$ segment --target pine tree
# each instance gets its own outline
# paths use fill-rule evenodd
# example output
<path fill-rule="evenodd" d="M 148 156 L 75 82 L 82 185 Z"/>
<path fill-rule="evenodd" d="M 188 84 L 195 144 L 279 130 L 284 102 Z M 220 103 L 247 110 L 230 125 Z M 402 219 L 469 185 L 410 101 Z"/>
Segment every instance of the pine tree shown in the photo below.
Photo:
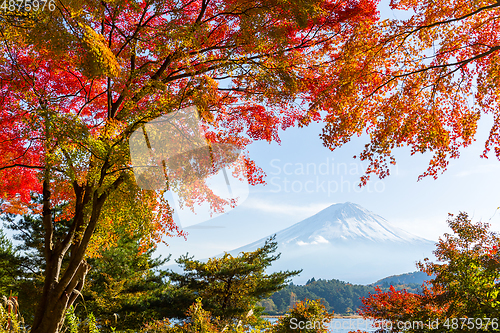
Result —
<path fill-rule="evenodd" d="M 161 319 L 168 314 L 166 307 L 162 302 L 163 296 L 170 288 L 164 280 L 165 272 L 158 269 L 169 259 L 154 258 L 155 248 L 141 249 L 139 237 L 135 235 L 124 235 L 119 241 L 117 247 L 109 248 L 102 252 L 99 258 L 94 258 L 87 260 L 91 268 L 87 278 L 87 282 L 82 294 L 86 311 L 94 313 L 101 324 L 121 330 L 126 329 L 139 329 L 145 321 Z M 84 309 L 80 306 L 80 315 L 85 316 Z"/>
<path fill-rule="evenodd" d="M 189 305 L 193 303 L 196 298 L 201 297 L 203 301 L 203 307 L 211 312 L 213 316 L 219 317 L 224 321 L 231 321 L 238 320 L 249 313 L 258 301 L 285 287 L 290 278 L 300 273 L 302 271 L 284 271 L 268 274 L 264 272 L 273 262 L 279 259 L 279 254 L 273 255 L 277 248 L 277 244 L 272 236 L 266 242 L 264 246 L 252 252 L 242 252 L 236 258 L 226 252 L 221 258 L 211 258 L 205 263 L 186 256 L 179 258 L 176 262 L 182 266 L 185 272 L 181 274 L 173 272 L 167 273 L 171 281 L 178 287 L 179 297 L 171 303 L 178 305 L 178 314 L 184 313 Z"/>
<path fill-rule="evenodd" d="M 308 285 L 316 281 L 314 277 L 313 277 L 307 281 L 306 284 L 307 285 Z"/>
<path fill-rule="evenodd" d="M 20 274 L 20 259 L 17 253 L 14 248 L 11 240 L 7 237 L 2 229 L 0 229 L 0 296 L 8 296 L 15 287 L 17 282 L 17 278 Z"/>
<path fill-rule="evenodd" d="M 103 327 L 112 326 L 118 329 L 138 329 L 146 319 L 163 318 L 164 311 L 161 304 L 162 293 L 169 286 L 164 283 L 164 274 L 157 269 L 167 261 L 160 258 L 153 258 L 155 247 L 143 248 L 140 237 L 146 237 L 139 230 L 131 236 L 123 230 L 115 230 L 123 236 L 119 239 L 117 247 L 112 247 L 102 250 L 97 257 L 87 259 L 90 269 L 86 279 L 86 284 L 75 304 L 76 314 L 86 318 L 91 311 Z M 42 293 L 43 283 L 43 271 L 46 265 L 43 252 L 43 226 L 41 217 L 37 214 L 24 214 L 21 219 L 15 219 L 13 215 L 7 214 L 2 217 L 7 223 L 8 228 L 16 232 L 13 237 L 20 244 L 14 249 L 10 241 L 5 242 L 0 233 L 0 273 L 2 273 L 2 249 L 10 249 L 10 260 L 18 260 L 20 268 L 10 274 L 18 277 L 12 288 L 19 297 L 19 303 L 27 324 L 33 320 L 38 300 Z M 60 218 L 54 233 L 55 237 L 62 237 L 71 222 Z M 53 208 L 55 216 L 62 212 L 62 207 Z M 4 284 L 0 276 L 0 290 Z M 61 267 L 67 265 L 66 259 Z M 22 255 L 13 254 L 21 251 Z"/>

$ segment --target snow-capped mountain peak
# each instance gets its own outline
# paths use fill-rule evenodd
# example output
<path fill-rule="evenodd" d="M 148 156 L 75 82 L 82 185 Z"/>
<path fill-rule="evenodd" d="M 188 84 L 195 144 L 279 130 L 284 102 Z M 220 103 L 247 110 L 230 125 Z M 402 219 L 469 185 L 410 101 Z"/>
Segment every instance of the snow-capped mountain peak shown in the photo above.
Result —
<path fill-rule="evenodd" d="M 415 270 L 415 262 L 424 258 L 429 255 L 434 247 L 434 242 L 418 237 L 391 225 L 383 218 L 356 204 L 348 202 L 332 205 L 310 217 L 276 233 L 275 237 L 281 257 L 270 269 L 274 271 L 289 269 L 304 269 L 302 276 L 294 279 L 294 283 L 303 283 L 311 277 L 332 278 L 342 279 L 354 283 L 367 283 L 375 281 L 380 277 Z M 265 237 L 255 242 L 231 251 L 232 255 L 237 255 L 241 252 L 253 251 L 262 246 L 269 237 Z"/>
<path fill-rule="evenodd" d="M 426 241 L 421 238 L 391 225 L 383 218 L 354 203 L 347 202 L 347 203 L 334 204 L 312 216 L 281 231 L 277 235 L 278 242 L 288 243 L 292 242 L 301 245 L 327 243 L 333 241 L 351 241 L 355 240 L 388 241 L 405 242 Z"/>

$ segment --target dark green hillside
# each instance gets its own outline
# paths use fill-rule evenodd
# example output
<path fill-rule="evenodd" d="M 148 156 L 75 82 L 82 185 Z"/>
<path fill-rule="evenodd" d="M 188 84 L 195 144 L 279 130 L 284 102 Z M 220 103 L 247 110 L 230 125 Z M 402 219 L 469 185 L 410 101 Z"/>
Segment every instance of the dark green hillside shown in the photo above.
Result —
<path fill-rule="evenodd" d="M 287 311 L 293 302 L 308 299 L 313 300 L 320 299 L 329 312 L 333 311 L 337 314 L 355 314 L 357 310 L 362 304 L 360 298 L 365 297 L 374 292 L 374 285 L 356 285 L 335 279 L 329 280 L 325 280 L 312 278 L 304 285 L 289 285 L 283 289 L 273 294 L 271 297 L 260 302 L 260 305 L 266 307 L 266 313 L 271 315 L 278 314 L 282 314 Z M 415 293 L 422 284 L 407 284 L 397 283 L 401 281 L 389 276 L 396 282 L 392 284 L 397 290 L 406 289 Z M 376 282 L 382 290 L 389 289 L 391 284 L 383 279 L 381 283 Z"/>

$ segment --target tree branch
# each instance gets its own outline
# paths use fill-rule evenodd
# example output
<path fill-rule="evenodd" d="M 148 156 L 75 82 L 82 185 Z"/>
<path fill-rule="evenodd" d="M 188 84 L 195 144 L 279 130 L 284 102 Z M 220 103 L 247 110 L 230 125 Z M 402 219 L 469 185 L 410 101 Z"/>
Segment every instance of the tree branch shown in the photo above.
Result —
<path fill-rule="evenodd" d="M 46 168 L 42 166 L 37 166 L 21 164 L 14 164 L 9 166 L 0 167 L 0 171 L 3 170 L 18 167 L 20 167 L 32 169 L 38 169 L 43 170 Z"/>

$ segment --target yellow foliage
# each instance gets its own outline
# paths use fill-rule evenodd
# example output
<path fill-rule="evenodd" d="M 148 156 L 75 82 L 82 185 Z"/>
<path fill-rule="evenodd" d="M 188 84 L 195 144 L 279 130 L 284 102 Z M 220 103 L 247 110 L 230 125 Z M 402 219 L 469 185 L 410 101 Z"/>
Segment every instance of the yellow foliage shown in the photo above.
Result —
<path fill-rule="evenodd" d="M 87 77 L 99 77 L 106 76 L 115 77 L 120 74 L 120 66 L 115 56 L 106 44 L 104 36 L 95 32 L 92 28 L 87 25 L 80 23 L 79 25 L 84 31 L 82 42 L 86 52 L 83 63 L 82 70 Z"/>

